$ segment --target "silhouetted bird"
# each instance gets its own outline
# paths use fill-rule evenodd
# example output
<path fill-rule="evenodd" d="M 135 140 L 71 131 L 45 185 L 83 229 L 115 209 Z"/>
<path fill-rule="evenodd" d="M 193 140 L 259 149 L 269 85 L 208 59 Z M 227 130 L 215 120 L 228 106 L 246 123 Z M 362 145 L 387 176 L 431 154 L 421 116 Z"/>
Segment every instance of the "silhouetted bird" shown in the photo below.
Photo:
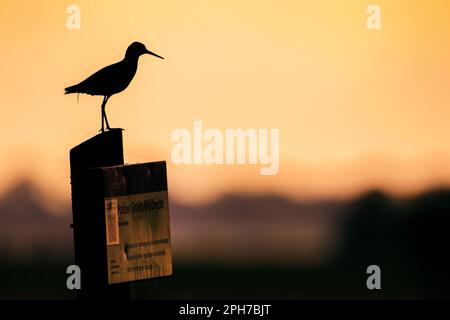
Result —
<path fill-rule="evenodd" d="M 106 116 L 105 107 L 108 100 L 112 95 L 120 92 L 127 88 L 136 73 L 138 64 L 139 57 L 144 54 L 150 54 L 162 59 L 164 58 L 146 49 L 145 45 L 138 42 L 134 42 L 127 48 L 125 56 L 123 60 L 119 62 L 106 67 L 98 71 L 83 81 L 78 84 L 65 88 L 65 94 L 78 93 L 83 93 L 93 95 L 99 95 L 104 96 L 101 108 L 102 118 L 102 123 L 101 132 L 104 132 L 104 121 L 105 119 L 107 129 L 111 130 Z"/>

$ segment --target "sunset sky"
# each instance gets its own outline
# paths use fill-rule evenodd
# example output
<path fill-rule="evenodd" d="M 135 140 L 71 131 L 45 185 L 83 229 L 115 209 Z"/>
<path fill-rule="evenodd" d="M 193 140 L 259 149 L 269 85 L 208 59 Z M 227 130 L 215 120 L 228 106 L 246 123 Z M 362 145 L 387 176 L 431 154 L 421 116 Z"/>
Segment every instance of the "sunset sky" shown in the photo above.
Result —
<path fill-rule="evenodd" d="M 0 144 L 0 194 L 20 179 L 30 179 L 43 189 L 53 200 L 70 201 L 69 149 L 96 134 L 100 127 L 100 107 L 102 98 L 83 95 L 63 95 L 63 88 L 77 83 L 104 66 L 121 60 L 128 45 L 135 41 L 143 42 L 151 50 L 163 56 L 165 61 L 147 55 L 141 57 L 137 74 L 129 87 L 108 101 L 107 112 L 111 126 L 124 128 L 125 162 L 130 163 L 167 160 L 170 196 L 180 201 L 193 203 L 211 200 L 224 192 L 273 192 L 299 199 L 314 199 L 326 197 L 350 197 L 376 186 L 397 195 L 408 195 L 435 186 L 450 185 L 450 10 L 450 1 L 373 0 L 249 1 L 16 1 L 7 0 L 0 3 L 0 85 L 1 89 Z M 194 120 L 202 120 L 205 128 L 280 129 L 280 171 L 274 176 L 259 176 L 260 165 L 175 165 L 171 163 L 171 133 L 178 128 L 193 130 Z M 381 7 L 382 30 L 367 30 L 367 8 L 372 3 Z M 68 30 L 66 9 L 72 3 L 81 8 L 81 30 Z"/>

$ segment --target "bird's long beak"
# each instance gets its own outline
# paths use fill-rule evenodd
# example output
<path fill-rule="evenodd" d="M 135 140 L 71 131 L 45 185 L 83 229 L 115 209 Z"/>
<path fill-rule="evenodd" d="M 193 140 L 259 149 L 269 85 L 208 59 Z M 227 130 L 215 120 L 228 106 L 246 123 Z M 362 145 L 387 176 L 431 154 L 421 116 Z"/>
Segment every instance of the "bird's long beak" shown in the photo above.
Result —
<path fill-rule="evenodd" d="M 152 52 L 148 50 L 147 49 L 146 53 L 157 57 L 163 59 L 165 59 L 161 56 L 159 56 L 159 55 Z"/>

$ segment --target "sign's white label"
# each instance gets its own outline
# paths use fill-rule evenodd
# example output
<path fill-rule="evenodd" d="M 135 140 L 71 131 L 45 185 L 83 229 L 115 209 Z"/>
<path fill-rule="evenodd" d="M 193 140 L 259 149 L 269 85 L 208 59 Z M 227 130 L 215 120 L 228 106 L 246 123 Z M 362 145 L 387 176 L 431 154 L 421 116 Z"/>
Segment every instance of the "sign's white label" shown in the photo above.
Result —
<path fill-rule="evenodd" d="M 105 199 L 105 209 L 106 229 L 107 245 L 116 245 L 120 243 L 119 238 L 119 233 L 118 210 L 118 203 L 117 199 Z"/>

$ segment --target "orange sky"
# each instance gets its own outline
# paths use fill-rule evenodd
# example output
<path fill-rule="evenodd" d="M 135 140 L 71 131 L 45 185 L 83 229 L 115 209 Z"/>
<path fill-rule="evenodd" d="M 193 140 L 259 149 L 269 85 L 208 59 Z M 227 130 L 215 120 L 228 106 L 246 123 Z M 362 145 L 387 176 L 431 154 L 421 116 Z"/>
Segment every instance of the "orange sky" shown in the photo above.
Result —
<path fill-rule="evenodd" d="M 81 96 L 78 105 L 76 96 L 63 96 L 63 88 L 78 82 L 102 67 L 122 59 L 126 47 L 135 40 L 145 43 L 149 49 L 165 57 L 161 60 L 147 56 L 141 57 L 137 75 L 126 91 L 110 99 L 107 109 L 110 125 L 124 127 L 125 158 L 128 163 L 168 160 L 169 185 L 172 196 L 183 201 L 203 201 L 227 191 L 276 192 L 298 198 L 347 197 L 372 187 L 379 187 L 397 194 L 409 194 L 437 185 L 450 185 L 450 41 L 449 1 L 359 1 L 355 0 L 271 1 L 70 1 L 2 1 L 0 8 L 0 68 L 1 106 L 0 129 L 0 193 L 18 178 L 29 177 L 57 199 L 70 200 L 68 149 L 97 133 L 99 128 L 101 97 Z M 193 120 L 202 120 L 205 128 L 280 128 L 280 170 L 277 176 L 259 176 L 259 166 L 175 165 L 170 164 L 171 132 L 179 127 L 192 130 Z M 380 5 L 382 12 L 382 30 L 370 32 L 366 27 L 366 7 L 371 4 Z M 71 2 L 81 7 L 81 30 L 66 29 L 67 7 Z"/>

